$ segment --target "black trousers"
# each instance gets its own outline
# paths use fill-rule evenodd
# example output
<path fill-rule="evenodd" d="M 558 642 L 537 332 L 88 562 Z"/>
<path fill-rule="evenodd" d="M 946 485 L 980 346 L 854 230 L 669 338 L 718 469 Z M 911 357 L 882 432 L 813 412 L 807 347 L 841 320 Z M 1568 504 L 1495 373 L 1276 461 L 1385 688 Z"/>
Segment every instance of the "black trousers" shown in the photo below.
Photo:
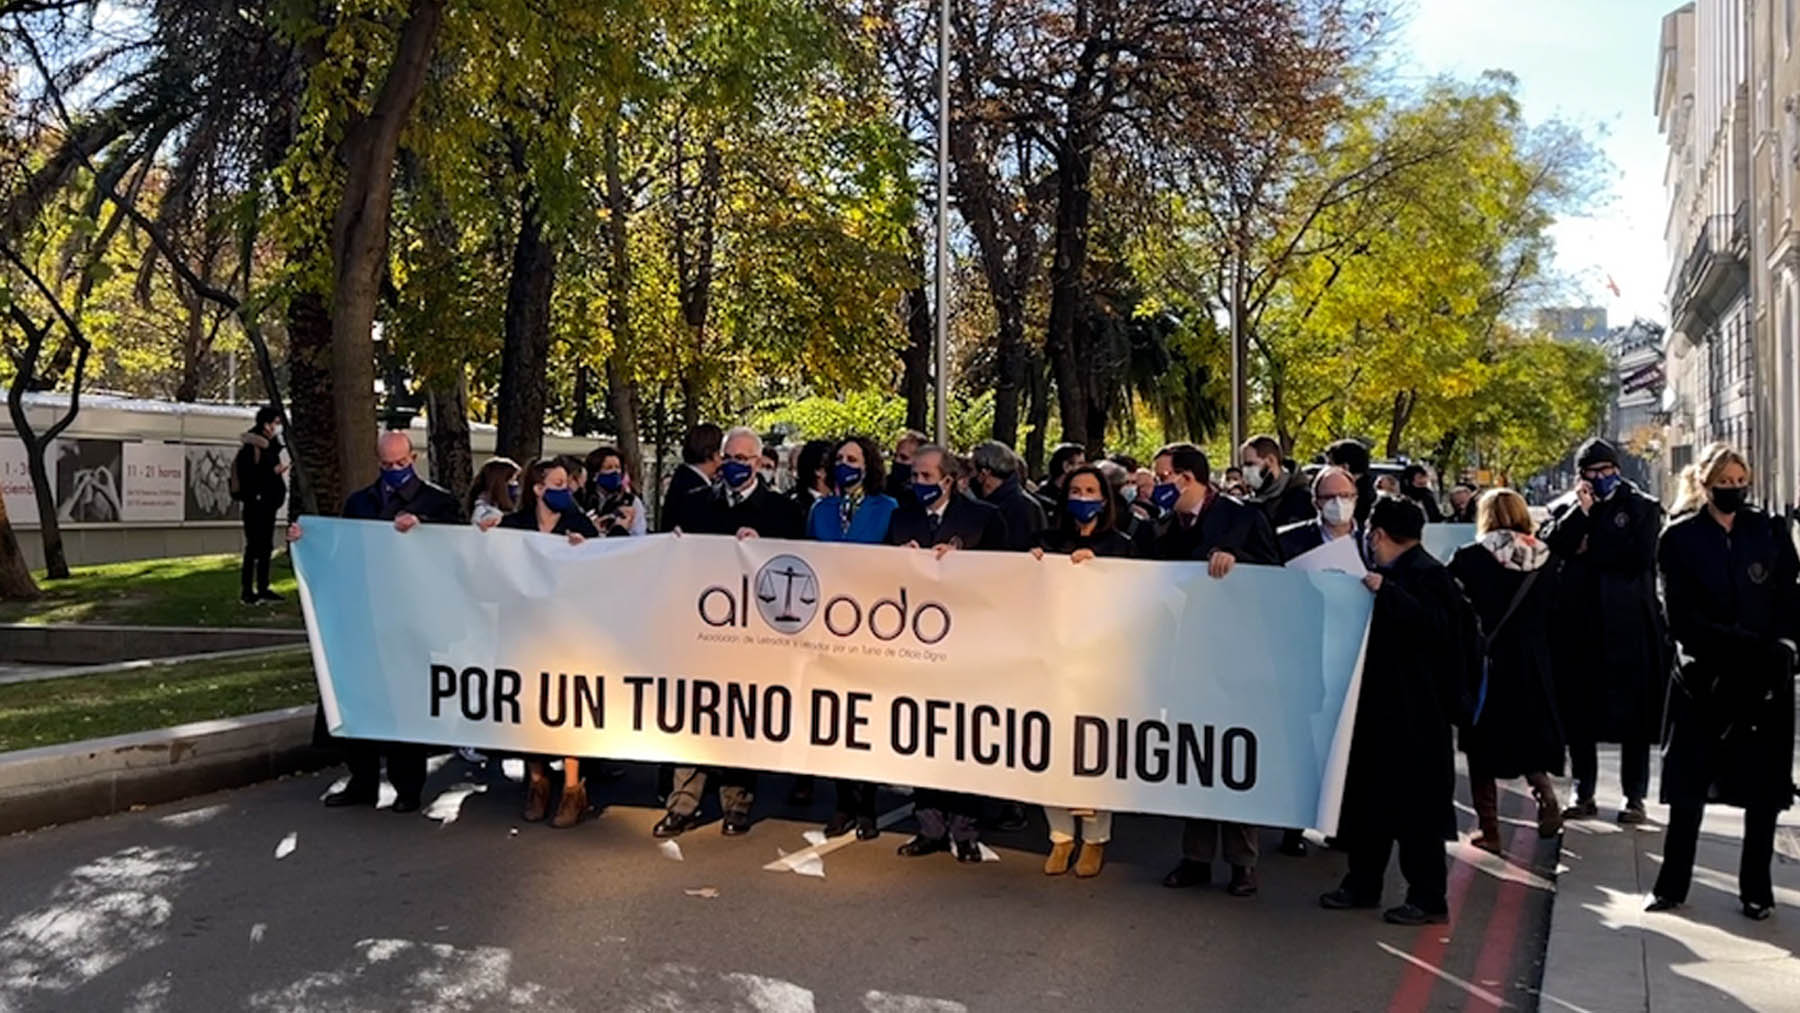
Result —
<path fill-rule="evenodd" d="M 1447 863 L 1442 832 L 1431 827 L 1413 826 L 1390 832 L 1365 833 L 1340 842 L 1348 852 L 1349 870 L 1342 884 L 1359 902 L 1376 903 L 1381 898 L 1386 871 L 1394 844 L 1398 843 L 1400 868 L 1407 883 L 1406 901 L 1430 914 L 1447 913 Z"/>
<path fill-rule="evenodd" d="M 1621 747 L 1621 785 L 1623 794 L 1627 800 L 1641 802 L 1646 798 L 1649 784 L 1649 744 L 1642 739 L 1623 743 Z M 1592 800 L 1596 794 L 1598 765 L 1597 744 L 1591 741 L 1571 741 L 1568 746 L 1571 768 L 1578 800 Z"/>
<path fill-rule="evenodd" d="M 981 797 L 966 793 L 920 788 L 915 791 L 915 816 L 922 836 L 934 839 L 948 838 L 959 841 L 972 841 L 978 839 L 977 825 L 982 801 Z"/>
<path fill-rule="evenodd" d="M 245 547 L 241 570 L 241 591 L 246 598 L 260 592 L 267 592 L 270 587 L 270 567 L 273 548 L 274 526 L 279 507 L 246 502 L 243 508 L 243 524 Z"/>
<path fill-rule="evenodd" d="M 419 800 L 426 778 L 426 761 L 430 750 L 426 746 L 408 743 L 355 739 L 338 739 L 351 775 L 349 791 L 375 791 L 379 788 L 381 758 L 386 756 L 388 777 L 400 799 L 414 801 Z"/>
<path fill-rule="evenodd" d="M 1690 888 L 1704 806 L 1699 804 L 1671 806 L 1669 823 L 1666 830 L 1664 861 L 1653 889 L 1655 897 L 1685 903 Z M 1745 811 L 1745 831 L 1740 853 L 1738 888 L 1740 903 L 1774 906 L 1771 872 L 1774 839 L 1778 813 L 1775 808 L 1752 808 Z"/>
<path fill-rule="evenodd" d="M 834 780 L 836 793 L 835 811 L 851 816 L 872 818 L 876 816 L 877 786 L 869 782 L 840 778 Z"/>

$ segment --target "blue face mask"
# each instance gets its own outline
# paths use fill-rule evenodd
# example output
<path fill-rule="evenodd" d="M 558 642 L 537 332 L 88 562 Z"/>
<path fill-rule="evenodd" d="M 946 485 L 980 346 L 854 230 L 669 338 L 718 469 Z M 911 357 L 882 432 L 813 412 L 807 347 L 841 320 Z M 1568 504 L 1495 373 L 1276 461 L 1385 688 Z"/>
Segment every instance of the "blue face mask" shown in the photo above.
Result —
<path fill-rule="evenodd" d="M 922 506 L 929 507 L 937 501 L 943 495 L 944 489 L 939 483 L 922 483 L 914 482 L 911 487 L 915 497 Z"/>
<path fill-rule="evenodd" d="M 408 484 L 415 476 L 415 470 L 413 466 L 409 465 L 400 469 L 382 469 L 380 478 L 389 489 L 397 490 Z"/>
<path fill-rule="evenodd" d="M 521 493 L 521 488 L 518 482 L 510 483 L 507 488 L 508 499 L 517 504 Z"/>
<path fill-rule="evenodd" d="M 1070 499 L 1065 501 L 1066 509 L 1078 523 L 1084 524 L 1094 521 L 1104 510 L 1105 502 L 1101 500 Z"/>
<path fill-rule="evenodd" d="M 835 466 L 833 474 L 836 487 L 841 491 L 847 492 L 862 484 L 864 475 L 863 469 L 853 465 L 840 463 Z"/>
<path fill-rule="evenodd" d="M 735 489 L 740 488 L 754 476 L 756 470 L 754 465 L 736 460 L 725 460 L 721 466 L 721 474 L 728 488 Z"/>
<path fill-rule="evenodd" d="M 897 461 L 893 463 L 892 470 L 893 479 L 896 485 L 910 484 L 912 476 L 912 467 L 910 463 Z"/>
<path fill-rule="evenodd" d="M 596 487 L 607 493 L 615 493 L 622 487 L 623 477 L 623 472 L 602 472 L 596 474 L 594 480 Z"/>
<path fill-rule="evenodd" d="M 575 506 L 574 496 L 570 490 L 564 489 L 546 489 L 542 496 L 543 503 L 553 511 L 560 513 L 571 511 Z"/>
<path fill-rule="evenodd" d="M 1180 496 L 1180 491 L 1174 483 L 1160 483 L 1154 486 L 1151 497 L 1151 502 L 1161 510 L 1166 511 L 1173 509 Z"/>
<path fill-rule="evenodd" d="M 1622 476 L 1616 473 L 1593 479 L 1590 483 L 1597 498 L 1604 499 L 1608 497 L 1621 481 Z"/>

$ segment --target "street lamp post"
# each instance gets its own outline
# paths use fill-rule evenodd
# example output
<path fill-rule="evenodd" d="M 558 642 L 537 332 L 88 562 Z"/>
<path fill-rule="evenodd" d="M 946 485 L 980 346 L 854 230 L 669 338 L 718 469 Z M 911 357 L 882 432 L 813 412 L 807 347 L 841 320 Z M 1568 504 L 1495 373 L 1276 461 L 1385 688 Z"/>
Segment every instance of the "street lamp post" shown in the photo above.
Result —
<path fill-rule="evenodd" d="M 937 153 L 935 303 L 935 391 L 936 413 L 935 437 L 939 446 L 947 446 L 949 441 L 948 399 L 948 322 L 947 318 L 948 210 L 948 169 L 950 10 L 951 0 L 939 0 Z"/>

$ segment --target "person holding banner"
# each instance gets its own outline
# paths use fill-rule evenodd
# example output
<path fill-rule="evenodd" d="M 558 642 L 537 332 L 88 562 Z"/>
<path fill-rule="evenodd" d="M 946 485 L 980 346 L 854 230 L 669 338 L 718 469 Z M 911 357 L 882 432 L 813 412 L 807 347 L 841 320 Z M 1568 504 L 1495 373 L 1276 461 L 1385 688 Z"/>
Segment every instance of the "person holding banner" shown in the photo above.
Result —
<path fill-rule="evenodd" d="M 885 472 L 879 448 L 868 437 L 848 436 L 839 442 L 834 454 L 833 481 L 836 492 L 815 502 L 806 526 L 806 536 L 817 541 L 885 544 L 898 504 L 884 493 Z M 859 840 L 870 840 L 880 836 L 876 820 L 876 786 L 866 782 L 841 778 L 836 781 L 835 812 L 823 830 L 827 836 L 839 836 L 854 830 Z"/>
<path fill-rule="evenodd" d="M 416 459 L 409 433 L 393 431 L 384 433 L 378 441 L 379 478 L 375 483 L 349 495 L 341 514 L 348 519 L 391 521 L 396 531 L 404 535 L 421 524 L 462 524 L 461 506 L 451 493 L 418 477 L 415 467 Z M 382 758 L 386 756 L 388 777 L 396 792 L 393 812 L 408 813 L 419 811 L 429 748 L 411 743 L 343 739 L 342 749 L 351 775 L 345 787 L 327 794 L 322 801 L 328 808 L 376 804 L 379 798 Z M 322 708 L 315 722 L 315 740 L 328 739 Z M 298 522 L 289 525 L 288 542 L 298 541 L 304 533 Z"/>
<path fill-rule="evenodd" d="M 1128 558 L 1136 554 L 1133 542 L 1118 530 L 1118 508 L 1099 466 L 1087 465 L 1068 473 L 1065 483 L 1065 498 L 1056 525 L 1041 533 L 1032 553 L 1040 561 L 1048 555 L 1066 556 L 1076 565 L 1098 557 Z M 1099 875 L 1104 863 L 1104 848 L 1110 840 L 1112 812 L 1095 810 L 1079 812 L 1070 808 L 1045 806 L 1051 850 L 1044 864 L 1045 875 L 1056 876 L 1069 872 L 1072 857 L 1077 878 L 1090 878 Z M 1077 858 L 1075 854 L 1078 815 L 1081 847 Z"/>
<path fill-rule="evenodd" d="M 1024 489 L 1021 483 L 1022 463 L 1011 448 L 997 441 L 989 440 L 976 445 L 972 453 L 972 473 L 969 481 L 970 491 L 987 503 L 999 510 L 1005 522 L 1008 550 L 1020 552 L 1028 551 L 1037 535 L 1047 524 L 1042 502 Z"/>
<path fill-rule="evenodd" d="M 1355 517 L 1358 495 L 1355 479 L 1349 472 L 1337 466 L 1326 466 L 1316 474 L 1311 484 L 1311 496 L 1318 515 L 1312 519 L 1287 525 L 1278 529 L 1277 538 L 1281 557 L 1285 563 L 1337 539 L 1349 538 L 1362 550 L 1362 533 Z"/>
<path fill-rule="evenodd" d="M 1386 869 L 1396 842 L 1407 887 L 1406 902 L 1383 913 L 1388 923 L 1414 926 L 1448 921 L 1445 829 L 1454 825 L 1455 762 L 1452 729 L 1466 721 L 1478 664 L 1474 614 L 1448 570 L 1421 547 L 1426 518 L 1417 501 L 1384 495 L 1376 500 L 1367 522 L 1370 557 L 1376 568 L 1363 579 L 1375 596 L 1337 838 L 1348 854 L 1349 870 L 1340 887 L 1319 898 L 1326 909 L 1374 908 L 1380 905 Z"/>
<path fill-rule="evenodd" d="M 720 473 L 723 484 L 711 492 L 705 510 L 691 512 L 692 534 L 734 535 L 739 538 L 767 537 L 793 539 L 801 534 L 801 516 L 794 502 L 766 484 L 758 473 L 763 447 L 761 436 L 753 429 L 738 426 L 725 435 Z M 721 830 L 724 836 L 738 836 L 749 833 L 757 780 L 756 771 L 731 768 L 678 766 L 674 769 L 672 789 L 667 795 L 667 812 L 652 830 L 657 838 L 671 838 L 686 832 L 700 822 L 699 810 L 709 779 L 717 782 L 722 815 Z"/>
<path fill-rule="evenodd" d="M 1477 542 L 1458 548 L 1448 565 L 1481 619 L 1486 666 L 1473 723 L 1458 733 L 1459 745 L 1468 758 L 1469 780 L 1480 833 L 1471 844 L 1497 855 L 1501 850 L 1496 779 L 1523 777 L 1532 788 L 1537 807 L 1538 837 L 1550 840 L 1561 832 L 1563 819 L 1551 775 L 1562 773 L 1564 743 L 1556 706 L 1549 631 L 1556 590 L 1546 577 L 1551 559 L 1550 549 L 1532 535 L 1534 526 L 1524 497 L 1509 489 L 1499 488 L 1483 493 L 1477 504 Z"/>
<path fill-rule="evenodd" d="M 1161 560 L 1204 560 L 1213 579 L 1224 579 L 1238 563 L 1280 565 L 1280 556 L 1274 533 L 1262 511 L 1223 494 L 1210 485 L 1210 465 L 1203 451 L 1190 443 L 1175 443 L 1160 450 L 1152 464 L 1158 482 L 1156 497 L 1167 502 L 1170 514 L 1155 526 L 1148 555 Z M 1201 819 L 1185 820 L 1180 863 L 1162 880 L 1165 887 L 1182 888 L 1204 885 L 1211 880 L 1211 862 L 1221 853 L 1232 869 L 1228 892 L 1235 897 L 1250 897 L 1258 893 L 1258 829 L 1247 824 Z"/>
<path fill-rule="evenodd" d="M 690 428 L 684 437 L 682 447 L 683 464 L 670 479 L 662 498 L 658 519 L 658 531 L 667 533 L 679 528 L 691 527 L 688 510 L 704 510 L 704 497 L 716 479 L 720 464 L 723 432 L 719 426 L 709 423 L 701 423 Z"/>
<path fill-rule="evenodd" d="M 471 523 L 480 530 L 488 530 L 498 525 L 507 514 L 517 509 L 519 493 L 519 466 L 509 458 L 496 457 L 485 462 L 477 474 L 470 490 L 466 506 Z"/>
<path fill-rule="evenodd" d="M 1672 630 L 1680 651 L 1680 666 L 1669 699 L 1661 794 L 1671 810 L 1663 860 L 1648 910 L 1665 912 L 1686 902 L 1705 805 L 1716 803 L 1744 809 L 1744 829 L 1738 873 L 1738 896 L 1744 916 L 1760 922 L 1774 913 L 1771 865 L 1778 814 L 1794 803 L 1794 673 L 1800 635 L 1800 560 L 1785 521 L 1748 505 L 1751 473 L 1745 457 L 1730 446 L 1719 446 L 1701 460 L 1695 474 L 1707 494 L 1701 510 L 1670 525 L 1660 538 L 1658 560 Z"/>
<path fill-rule="evenodd" d="M 559 459 L 534 461 L 526 470 L 518 509 L 504 518 L 498 526 L 505 529 L 530 531 L 564 537 L 572 544 L 580 544 L 587 539 L 600 537 L 600 532 L 575 500 L 575 485 L 565 464 Z M 588 800 L 577 757 L 563 757 L 563 790 L 550 825 L 558 830 L 575 826 L 587 810 Z M 548 769 L 550 757 L 529 755 L 526 759 L 527 798 L 522 817 L 527 822 L 541 821 L 549 814 L 550 788 Z"/>
<path fill-rule="evenodd" d="M 635 537 L 647 534 L 647 522 L 643 502 L 633 489 L 629 476 L 625 472 L 622 454 L 615 446 L 601 446 L 588 454 L 584 463 L 590 477 L 576 497 L 588 511 L 596 526 L 606 537 Z"/>

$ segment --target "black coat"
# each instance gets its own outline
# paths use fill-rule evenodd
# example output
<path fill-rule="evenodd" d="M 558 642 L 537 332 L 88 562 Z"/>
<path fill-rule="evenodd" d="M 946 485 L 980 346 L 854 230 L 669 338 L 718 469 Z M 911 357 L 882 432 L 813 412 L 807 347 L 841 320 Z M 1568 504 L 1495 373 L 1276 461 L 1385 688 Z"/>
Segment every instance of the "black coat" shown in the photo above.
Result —
<path fill-rule="evenodd" d="M 566 536 L 572 532 L 586 538 L 599 538 L 600 533 L 590 518 L 579 507 L 561 512 L 553 529 L 546 534 Z M 510 512 L 502 518 L 498 526 L 505 529 L 541 532 L 534 507 L 528 511 L 523 509 Z"/>
<path fill-rule="evenodd" d="M 1339 833 L 1343 837 L 1412 832 L 1440 833 L 1454 826 L 1455 770 L 1453 728 L 1466 718 L 1467 673 L 1458 659 L 1469 646 L 1458 642 L 1466 625 L 1455 613 L 1469 608 L 1450 572 L 1420 547 L 1413 547 L 1383 572 L 1383 584 L 1375 599 L 1355 721 Z"/>
<path fill-rule="evenodd" d="M 1282 558 L 1274 533 L 1263 512 L 1232 497 L 1214 492 L 1195 523 L 1183 525 L 1177 511 L 1173 511 L 1154 526 L 1147 544 L 1139 544 L 1140 557 L 1164 560 L 1207 560 L 1215 550 L 1230 552 L 1240 564 L 1281 565 Z"/>
<path fill-rule="evenodd" d="M 1277 530 L 1277 540 L 1282 562 L 1286 563 L 1325 544 L 1322 522 L 1316 519 L 1288 525 Z M 1344 536 L 1354 539 L 1365 566 L 1369 563 L 1367 556 L 1362 527 L 1358 524 L 1353 526 L 1351 534 Z"/>
<path fill-rule="evenodd" d="M 400 513 L 411 513 L 425 523 L 457 524 L 465 522 L 462 504 L 446 490 L 416 477 L 397 492 L 389 492 L 381 480 L 351 494 L 344 505 L 342 516 L 352 519 L 394 520 Z"/>
<path fill-rule="evenodd" d="M 1659 542 L 1658 555 L 1671 629 L 1680 652 L 1680 670 L 1670 693 L 1660 796 L 1668 804 L 1696 804 L 1709 801 L 1744 807 L 1788 808 L 1794 799 L 1794 658 L 1781 640 L 1800 639 L 1800 563 L 1785 523 L 1752 508 L 1739 511 L 1729 535 L 1705 509 L 1670 526 Z"/>
<path fill-rule="evenodd" d="M 1430 489 L 1403 485 L 1402 492 L 1406 497 L 1419 505 L 1425 514 L 1427 523 L 1441 523 L 1445 521 L 1445 516 L 1434 494 Z"/>
<path fill-rule="evenodd" d="M 706 499 L 712 484 L 691 466 L 682 464 L 672 477 L 663 498 L 657 521 L 657 531 L 667 533 L 679 527 L 685 531 L 694 530 L 698 515 L 706 510 Z"/>
<path fill-rule="evenodd" d="M 240 435 L 241 446 L 233 464 L 237 480 L 239 497 L 247 511 L 259 511 L 266 514 L 278 511 L 285 499 L 286 482 L 278 470 L 282 445 L 278 437 L 266 437 L 258 427 Z"/>
<path fill-rule="evenodd" d="M 1059 526 L 1040 533 L 1036 546 L 1048 554 L 1070 555 L 1081 549 L 1088 549 L 1098 557 L 1121 558 L 1135 557 L 1137 547 L 1131 539 L 1116 529 L 1099 532 L 1090 536 L 1084 536 L 1071 529 Z"/>
<path fill-rule="evenodd" d="M 915 501 L 909 505 L 903 504 L 894 514 L 888 534 L 889 544 L 904 545 L 911 542 L 923 547 L 933 547 L 954 542 L 959 549 L 1009 551 L 1012 547 L 1004 520 L 995 506 L 951 492 L 935 533 L 931 529 L 927 510 Z"/>
<path fill-rule="evenodd" d="M 1565 744 L 1557 709 L 1549 628 L 1556 601 L 1551 562 L 1546 562 L 1510 617 L 1501 623 L 1529 573 L 1503 566 L 1484 545 L 1476 544 L 1459 547 L 1448 566 L 1473 606 L 1487 635 L 1487 687 L 1485 701 L 1475 725 L 1459 734 L 1459 745 L 1470 758 L 1471 768 L 1496 778 L 1512 778 L 1540 772 L 1562 774 Z"/>
<path fill-rule="evenodd" d="M 1571 742 L 1658 741 L 1670 662 L 1655 576 L 1656 546 L 1662 526 L 1661 505 L 1623 481 L 1613 494 L 1584 514 L 1571 496 L 1555 505 L 1541 535 L 1559 560 L 1557 620 L 1551 629 L 1560 712 Z"/>
<path fill-rule="evenodd" d="M 734 504 L 722 488 L 707 489 L 704 504 L 694 511 L 695 527 L 683 530 L 698 533 L 734 535 L 743 528 L 749 528 L 762 537 L 796 539 L 803 537 L 805 517 L 792 499 L 769 488 L 759 481 L 756 490 L 749 496 Z"/>
<path fill-rule="evenodd" d="M 1046 526 L 1046 515 L 1041 503 L 1022 488 L 1016 476 L 1006 480 L 983 500 L 998 509 L 1005 523 L 1007 549 L 1011 551 L 1028 551 L 1035 543 L 1036 537 Z"/>
<path fill-rule="evenodd" d="M 1289 525 L 1313 519 L 1318 515 L 1313 496 L 1304 475 L 1291 471 L 1284 471 L 1278 479 L 1272 480 L 1280 485 L 1261 491 L 1248 502 L 1263 510 L 1273 528 L 1278 530 Z"/>

